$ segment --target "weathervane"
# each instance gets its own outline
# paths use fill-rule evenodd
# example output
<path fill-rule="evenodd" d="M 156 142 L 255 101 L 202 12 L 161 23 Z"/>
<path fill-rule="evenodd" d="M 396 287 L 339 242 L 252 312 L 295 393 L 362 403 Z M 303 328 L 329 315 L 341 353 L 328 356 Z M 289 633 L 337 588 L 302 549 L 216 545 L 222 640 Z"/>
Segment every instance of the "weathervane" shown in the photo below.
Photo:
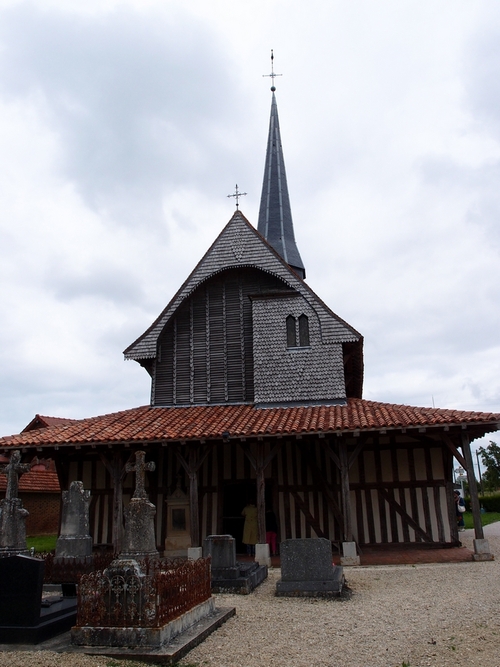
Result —
<path fill-rule="evenodd" d="M 272 81 L 271 91 L 274 92 L 276 89 L 274 82 L 275 77 L 280 76 L 282 76 L 282 74 L 275 74 L 274 71 L 274 56 L 272 48 L 271 51 L 271 74 L 265 75 L 262 76 L 265 77 L 271 77 Z"/>
<path fill-rule="evenodd" d="M 228 199 L 234 197 L 236 200 L 236 207 L 238 210 L 239 206 L 239 199 L 241 196 L 245 196 L 248 194 L 239 192 L 237 183 L 235 186 L 235 192 L 236 193 L 227 195 Z"/>

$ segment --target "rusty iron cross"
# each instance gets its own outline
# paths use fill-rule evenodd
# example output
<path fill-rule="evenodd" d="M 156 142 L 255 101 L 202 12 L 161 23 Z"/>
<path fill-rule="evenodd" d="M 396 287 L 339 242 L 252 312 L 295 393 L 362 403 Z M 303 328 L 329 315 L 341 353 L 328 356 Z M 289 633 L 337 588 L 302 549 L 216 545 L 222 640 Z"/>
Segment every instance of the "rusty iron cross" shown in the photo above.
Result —
<path fill-rule="evenodd" d="M 237 183 L 235 187 L 235 188 L 235 192 L 236 193 L 227 195 L 228 198 L 232 198 L 233 196 L 236 200 L 236 207 L 238 210 L 239 206 L 239 198 L 243 196 L 246 196 L 247 194 L 246 192 L 244 193 L 239 192 Z"/>
<path fill-rule="evenodd" d="M 145 451 L 138 451 L 135 453 L 136 461 L 135 465 L 131 463 L 126 463 L 125 468 L 126 472 L 136 472 L 136 479 L 135 490 L 132 498 L 148 498 L 145 488 L 145 475 L 146 471 L 154 471 L 156 466 L 153 461 L 146 463 L 145 460 Z"/>
<path fill-rule="evenodd" d="M 29 471 L 31 467 L 29 464 L 20 464 L 21 457 L 21 453 L 18 449 L 12 452 L 8 465 L 6 464 L 0 467 L 0 473 L 7 475 L 7 486 L 5 498 L 8 500 L 14 499 L 18 497 L 18 487 L 19 477 L 24 473 Z"/>

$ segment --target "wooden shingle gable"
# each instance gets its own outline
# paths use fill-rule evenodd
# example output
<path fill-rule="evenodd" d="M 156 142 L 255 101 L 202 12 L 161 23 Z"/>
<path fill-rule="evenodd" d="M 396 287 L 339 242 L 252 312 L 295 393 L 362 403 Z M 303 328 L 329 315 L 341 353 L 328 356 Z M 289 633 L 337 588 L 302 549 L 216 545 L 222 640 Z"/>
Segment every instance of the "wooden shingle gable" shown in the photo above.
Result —
<path fill-rule="evenodd" d="M 363 339 L 359 333 L 330 310 L 309 287 L 284 261 L 239 211 L 237 211 L 173 298 L 151 327 L 124 351 L 125 358 L 142 362 L 156 357 L 158 340 L 163 329 L 181 305 L 202 283 L 218 273 L 226 270 L 247 267 L 258 269 L 281 279 L 291 289 L 300 293 L 317 313 L 320 323 L 322 340 L 326 343 L 355 343 Z"/>

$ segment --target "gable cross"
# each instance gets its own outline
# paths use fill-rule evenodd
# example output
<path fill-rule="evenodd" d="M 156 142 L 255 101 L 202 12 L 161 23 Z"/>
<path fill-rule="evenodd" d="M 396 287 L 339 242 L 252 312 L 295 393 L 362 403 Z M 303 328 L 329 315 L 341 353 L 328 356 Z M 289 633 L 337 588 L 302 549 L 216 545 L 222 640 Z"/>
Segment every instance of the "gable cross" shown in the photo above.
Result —
<path fill-rule="evenodd" d="M 10 500 L 18 498 L 18 487 L 19 477 L 24 473 L 29 471 L 31 466 L 28 464 L 20 464 L 21 457 L 21 453 L 18 449 L 12 452 L 8 465 L 6 464 L 0 467 L 0 473 L 7 475 L 7 486 L 5 498 L 6 500 Z"/>
<path fill-rule="evenodd" d="M 236 207 L 238 210 L 239 206 L 239 198 L 248 194 L 239 192 L 238 187 L 236 183 L 235 189 L 235 193 L 233 194 L 227 195 L 228 199 L 234 197 L 236 200 Z"/>
<path fill-rule="evenodd" d="M 131 463 L 126 463 L 125 468 L 126 472 L 136 472 L 136 480 L 134 495 L 131 497 L 136 498 L 148 498 L 145 488 L 145 475 L 146 471 L 154 471 L 156 466 L 153 461 L 146 463 L 145 460 L 145 451 L 138 451 L 135 453 L 136 461 L 135 465 Z"/>

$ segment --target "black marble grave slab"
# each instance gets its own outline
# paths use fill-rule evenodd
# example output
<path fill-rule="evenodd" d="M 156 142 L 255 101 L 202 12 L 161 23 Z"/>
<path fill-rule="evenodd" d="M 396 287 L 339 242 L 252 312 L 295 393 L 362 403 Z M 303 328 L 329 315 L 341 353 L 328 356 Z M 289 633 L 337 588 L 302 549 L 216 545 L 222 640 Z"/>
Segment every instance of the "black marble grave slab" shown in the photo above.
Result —
<path fill-rule="evenodd" d="M 76 622 L 76 597 L 58 597 L 42 604 L 44 561 L 23 555 L 0 558 L 0 643 L 37 643 L 69 629 Z"/>

